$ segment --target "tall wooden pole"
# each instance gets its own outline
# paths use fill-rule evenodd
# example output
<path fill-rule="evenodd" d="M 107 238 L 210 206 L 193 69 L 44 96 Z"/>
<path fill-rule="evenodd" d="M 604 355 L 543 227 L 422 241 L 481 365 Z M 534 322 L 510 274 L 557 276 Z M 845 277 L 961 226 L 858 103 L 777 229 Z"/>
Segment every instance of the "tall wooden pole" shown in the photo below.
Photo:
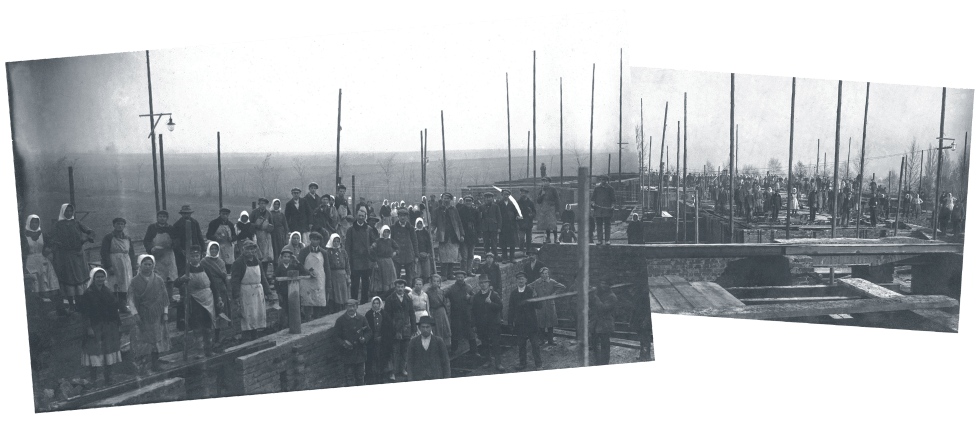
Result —
<path fill-rule="evenodd" d="M 509 94 L 508 73 L 506 71 L 506 101 L 507 121 L 508 143 L 508 182 L 512 181 L 512 167 L 511 144 L 510 115 Z"/>
<path fill-rule="evenodd" d="M 736 129 L 734 115 L 734 72 L 731 75 L 730 113 L 730 165 L 729 174 L 730 178 L 729 207 L 729 225 L 730 243 L 734 242 L 734 201 L 735 185 L 733 172 L 735 163 L 736 145 L 735 141 Z"/>
<path fill-rule="evenodd" d="M 622 106 L 623 72 L 623 58 L 622 47 L 620 50 L 620 80 L 619 103 L 618 138 L 618 181 L 621 181 L 622 169 L 622 144 L 623 146 L 622 137 Z"/>
<path fill-rule="evenodd" d="M 940 128 L 936 182 L 936 189 L 933 197 L 934 201 L 933 211 L 932 215 L 933 233 L 936 239 L 938 239 L 939 219 L 941 196 L 941 175 L 943 156 L 944 123 L 945 117 L 946 89 L 944 86 L 942 93 L 942 98 L 940 124 Z"/>
<path fill-rule="evenodd" d="M 817 142 L 817 153 L 815 169 L 814 177 L 818 177 L 819 176 L 820 154 L 820 140 L 818 137 Z"/>
<path fill-rule="evenodd" d="M 336 168 L 335 189 L 338 193 L 338 187 L 341 183 L 340 164 L 340 154 L 341 124 L 341 103 L 342 91 L 340 87 L 338 97 L 338 106 L 337 129 L 336 156 Z"/>
<path fill-rule="evenodd" d="M 560 84 L 559 88 L 560 96 L 560 179 L 559 183 L 562 184 L 564 177 L 564 171 L 563 164 L 564 166 L 563 155 L 563 110 L 562 87 L 562 77 L 560 77 Z"/>
<path fill-rule="evenodd" d="M 223 208 L 223 202 L 222 179 L 221 149 L 220 132 L 217 132 L 217 154 L 218 176 L 218 198 L 219 208 Z"/>
<path fill-rule="evenodd" d="M 161 210 L 159 187 L 156 152 L 155 122 L 154 117 L 152 95 L 150 58 L 148 49 L 146 52 L 147 74 L 149 98 L 149 118 L 151 130 L 150 136 L 152 144 L 154 193 L 155 195 L 155 206 L 157 211 Z"/>
<path fill-rule="evenodd" d="M 162 207 L 164 210 L 167 208 L 166 197 L 166 189 L 165 168 L 164 155 L 163 134 L 159 134 L 159 148 L 160 176 L 161 192 Z"/>
<path fill-rule="evenodd" d="M 530 164 L 530 160 L 532 157 L 530 149 L 531 149 L 531 131 L 527 131 L 527 145 L 526 168 L 526 178 L 527 180 L 530 176 L 530 169 L 529 171 Z"/>
<path fill-rule="evenodd" d="M 532 143 L 532 162 L 533 194 L 535 192 L 537 176 L 536 136 L 536 52 L 533 50 L 533 124 L 531 134 L 533 138 Z"/>
<path fill-rule="evenodd" d="M 679 243 L 680 227 L 680 204 L 681 206 L 680 197 L 678 192 L 679 186 L 679 179 L 681 167 L 681 121 L 677 122 L 676 157 L 675 184 L 674 184 L 676 195 L 675 222 L 676 226 L 675 243 Z"/>
<path fill-rule="evenodd" d="M 684 96 L 684 137 L 683 141 L 684 147 L 684 153 L 681 177 L 682 177 L 682 203 L 686 200 L 687 194 L 687 177 L 688 173 L 687 168 L 687 152 L 688 154 L 687 145 L 687 94 L 685 91 Z M 683 241 L 687 242 L 688 239 L 687 234 L 687 205 L 684 205 L 685 213 L 680 217 L 684 220 L 685 224 L 683 228 Z"/>
<path fill-rule="evenodd" d="M 860 164 L 859 169 L 860 178 L 858 184 L 857 195 L 856 199 L 857 205 L 857 220 L 856 227 L 857 237 L 860 238 L 860 225 L 862 213 L 862 198 L 863 182 L 865 179 L 864 163 L 865 159 L 866 141 L 866 130 L 868 114 L 870 83 L 868 81 L 866 88 L 864 122 L 862 128 L 862 145 L 860 155 Z"/>
<path fill-rule="evenodd" d="M 183 302 L 184 318 L 183 347 L 183 361 L 188 360 L 188 352 L 190 344 L 189 334 L 190 330 L 189 318 L 190 302 L 190 290 L 189 283 L 184 283 L 182 288 L 185 288 L 182 301 Z M 190 248 L 192 241 L 191 231 L 192 227 L 188 220 L 185 224 L 184 247 L 186 266 L 187 275 L 189 275 L 189 259 Z M 264 273 L 263 267 L 260 273 Z"/>
<path fill-rule="evenodd" d="M 849 137 L 848 156 L 846 166 L 846 173 L 845 180 L 849 180 L 850 176 L 849 175 L 850 169 L 850 165 L 851 145 L 852 137 Z"/>
<path fill-rule="evenodd" d="M 447 181 L 448 181 L 447 177 L 446 154 L 446 147 L 445 134 L 444 123 L 443 110 L 441 110 L 442 137 L 442 157 L 443 163 L 444 185 L 444 193 L 448 193 L 447 186 Z"/>
<path fill-rule="evenodd" d="M 608 178 L 611 173 L 611 164 L 612 154 L 608 153 L 608 165 L 607 172 Z"/>
<path fill-rule="evenodd" d="M 429 145 L 428 132 L 426 127 L 423 132 L 423 140 L 424 138 L 423 147 L 424 160 L 423 173 L 423 182 L 422 180 L 424 194 L 422 195 L 427 195 L 428 178 L 429 174 L 428 175 L 427 169 L 429 162 L 429 158 L 428 149 Z"/>
<path fill-rule="evenodd" d="M 640 174 L 640 184 L 641 204 L 642 210 L 647 207 L 646 204 L 646 200 L 644 188 L 645 184 L 645 177 L 647 176 L 643 167 L 639 170 Z M 641 97 L 640 102 L 640 138 L 642 144 L 644 139 L 643 122 L 643 102 Z M 648 162 L 646 167 L 648 172 L 650 168 L 650 163 Z M 639 163 L 643 163 L 643 156 L 642 154 Z"/>
<path fill-rule="evenodd" d="M 903 156 L 901 160 L 901 165 L 899 175 L 898 196 L 898 200 L 896 214 L 896 219 L 894 231 L 894 236 L 897 236 L 899 228 L 900 218 L 902 195 L 903 176 L 906 164 L 906 158 Z"/>
<path fill-rule="evenodd" d="M 69 201 L 73 207 L 77 210 L 77 205 L 75 202 L 74 178 L 73 175 L 73 167 L 69 165 L 68 170 L 68 175 L 69 197 Z"/>
<path fill-rule="evenodd" d="M 420 153 L 421 157 L 420 164 L 420 169 L 421 178 L 420 176 L 421 184 L 421 195 L 425 196 L 426 194 L 425 176 L 424 178 L 426 162 L 424 147 L 424 135 L 422 129 L 420 132 Z"/>
<path fill-rule="evenodd" d="M 591 117 L 590 134 L 589 157 L 589 166 L 586 170 L 592 172 L 593 168 L 593 135 L 594 113 L 595 91 L 595 62 L 592 69 L 591 96 Z"/>
<path fill-rule="evenodd" d="M 833 191 L 832 195 L 833 199 L 831 223 L 831 238 L 835 237 L 837 217 L 839 165 L 840 139 L 841 113 L 842 89 L 842 81 L 839 81 L 838 86 L 838 91 L 837 114 L 835 136 L 835 152 L 833 176 Z"/>
<path fill-rule="evenodd" d="M 659 172 L 658 201 L 658 211 L 660 216 L 663 216 L 664 207 L 663 203 L 664 197 L 664 175 L 665 153 L 667 120 L 668 108 L 668 101 L 666 104 L 662 134 L 661 148 L 659 157 L 660 161 Z"/>
<path fill-rule="evenodd" d="M 791 200 L 793 185 L 793 142 L 794 128 L 795 106 L 796 82 L 796 77 L 793 77 L 792 83 L 791 100 L 791 111 L 790 124 L 789 147 L 788 175 L 787 198 L 786 231 L 786 239 L 790 240 L 791 216 L 790 211 Z M 799 201 L 799 191 L 797 191 L 797 201 Z"/>
<path fill-rule="evenodd" d="M 589 280 L 589 245 L 588 241 L 590 208 L 586 206 L 590 205 L 590 197 L 589 182 L 590 170 L 581 166 L 578 170 L 578 194 L 579 204 L 578 225 L 581 235 L 578 239 L 578 254 L 579 262 L 578 267 L 580 271 L 578 279 L 580 282 L 577 300 L 577 314 L 576 333 L 579 343 L 577 350 L 580 366 L 588 366 L 590 362 L 589 355 Z"/>

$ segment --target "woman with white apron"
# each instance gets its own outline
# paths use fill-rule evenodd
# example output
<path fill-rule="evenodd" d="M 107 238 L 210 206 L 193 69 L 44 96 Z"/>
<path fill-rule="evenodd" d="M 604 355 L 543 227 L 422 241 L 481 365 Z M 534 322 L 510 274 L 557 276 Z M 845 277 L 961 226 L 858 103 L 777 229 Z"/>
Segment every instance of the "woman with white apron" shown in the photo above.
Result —
<path fill-rule="evenodd" d="M 274 229 L 276 224 L 271 221 L 271 214 L 268 208 L 269 202 L 266 198 L 259 198 L 258 204 L 258 208 L 251 212 L 250 220 L 254 226 L 254 231 L 258 248 L 258 259 L 263 263 L 272 262 L 274 258 L 273 246 L 271 233 Z"/>
<path fill-rule="evenodd" d="M 328 280 L 331 286 L 330 299 L 334 301 L 336 310 L 337 311 L 341 308 L 340 303 L 344 300 L 351 298 L 350 286 L 351 282 L 351 275 L 350 266 L 347 254 L 341 244 L 341 237 L 337 234 L 332 234 L 325 250 L 329 275 Z"/>
<path fill-rule="evenodd" d="M 188 258 L 187 274 L 178 280 L 182 295 L 189 295 L 189 313 L 181 312 L 181 319 L 184 313 L 188 315 L 188 320 L 183 329 L 193 332 L 192 347 L 196 346 L 196 340 L 201 338 L 205 357 L 212 356 L 213 341 L 211 332 L 215 329 L 216 317 L 215 300 L 214 293 L 216 288 L 213 281 L 222 278 L 222 273 L 216 273 L 202 264 L 202 254 L 199 246 L 192 246 L 189 251 Z"/>
<path fill-rule="evenodd" d="M 123 232 L 127 221 L 122 218 L 114 218 L 113 223 L 113 232 L 108 234 L 103 238 L 101 248 L 101 259 L 103 267 L 109 273 L 106 282 L 106 286 L 115 293 L 122 307 L 121 313 L 130 314 L 134 306 L 128 296 L 130 282 L 133 275 L 133 271 L 136 267 L 136 259 L 131 239 Z"/>
<path fill-rule="evenodd" d="M 301 250 L 298 256 L 298 264 L 308 271 L 310 276 L 300 281 L 300 296 L 303 315 L 310 319 L 319 317 L 329 305 L 329 297 L 328 276 L 327 269 L 328 265 L 325 253 L 325 249 L 321 246 L 323 237 L 320 233 L 314 231 L 309 234 L 310 245 Z M 331 300 L 342 304 L 342 300 Z"/>
<path fill-rule="evenodd" d="M 171 282 L 179 277 L 176 264 L 175 255 L 173 249 L 173 227 L 168 224 L 169 215 L 167 211 L 162 210 L 157 213 L 157 222 L 149 226 L 144 240 L 144 244 L 147 253 L 151 253 L 155 260 L 155 267 L 154 272 L 167 283 L 168 292 L 172 298 L 173 293 Z"/>
<path fill-rule="evenodd" d="M 52 264 L 45 252 L 45 241 L 40 225 L 40 218 L 36 215 L 29 215 L 26 221 L 22 242 L 23 261 L 26 272 L 34 277 L 32 291 L 36 293 L 46 301 L 54 301 L 58 314 L 62 316 L 66 314 L 60 295 L 60 286 Z"/>
<path fill-rule="evenodd" d="M 220 248 L 219 254 L 220 258 L 228 268 L 227 270 L 229 273 L 229 267 L 233 264 L 235 259 L 234 248 L 234 242 L 236 238 L 236 233 L 231 222 L 227 220 L 218 224 L 217 228 L 214 232 L 214 241 L 218 243 Z M 230 213 L 230 210 L 226 208 L 221 208 L 220 213 L 221 215 Z"/>
<path fill-rule="evenodd" d="M 231 284 L 235 292 L 234 296 L 241 308 L 241 327 L 242 331 L 248 332 L 247 339 L 252 340 L 257 337 L 257 330 L 267 328 L 265 297 L 269 290 L 267 279 L 261 269 L 261 263 L 258 258 L 257 244 L 249 240 L 243 241 L 242 256 L 232 265 Z"/>

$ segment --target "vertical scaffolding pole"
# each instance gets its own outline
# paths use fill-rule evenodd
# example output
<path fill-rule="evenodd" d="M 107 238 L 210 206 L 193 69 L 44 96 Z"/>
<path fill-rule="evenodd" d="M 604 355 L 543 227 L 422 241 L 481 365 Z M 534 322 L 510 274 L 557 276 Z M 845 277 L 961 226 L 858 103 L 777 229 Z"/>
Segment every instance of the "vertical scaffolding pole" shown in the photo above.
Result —
<path fill-rule="evenodd" d="M 842 81 L 839 81 L 838 86 L 838 91 L 837 114 L 835 136 L 835 156 L 833 178 L 833 188 L 832 199 L 833 199 L 831 223 L 831 238 L 835 237 L 837 219 L 838 189 L 839 167 L 840 137 L 841 115 L 842 87 Z"/>
<path fill-rule="evenodd" d="M 796 79 L 794 76 L 792 81 L 791 102 L 790 128 L 789 143 L 788 181 L 787 192 L 786 237 L 788 241 L 790 238 L 791 216 L 790 211 L 793 183 L 793 141 L 794 129 L 795 107 Z M 797 199 L 799 202 L 799 191 L 797 191 Z"/>
<path fill-rule="evenodd" d="M 860 176 L 858 184 L 856 200 L 857 204 L 857 220 L 856 227 L 857 237 L 860 238 L 860 225 L 862 214 L 862 195 L 863 183 L 865 179 L 864 166 L 866 143 L 866 128 L 867 124 L 869 100 L 870 86 L 870 82 L 868 82 L 866 86 L 865 108 L 864 117 L 864 123 L 862 129 L 862 143 L 860 155 Z"/>
<path fill-rule="evenodd" d="M 734 242 L 734 195 L 735 185 L 733 172 L 735 163 L 736 145 L 735 141 L 736 129 L 734 115 L 734 72 L 731 75 L 730 113 L 730 165 L 729 174 L 730 178 L 729 205 L 729 232 L 730 238 L 729 243 Z"/>
<path fill-rule="evenodd" d="M 589 178 L 590 172 L 586 167 L 580 167 L 578 171 L 578 196 L 579 202 L 578 227 L 580 231 L 578 241 L 578 255 L 579 261 L 578 268 L 579 272 L 578 277 L 580 284 L 578 289 L 576 334 L 579 344 L 577 349 L 580 366 L 586 366 L 590 365 L 589 352 L 589 290 L 589 245 L 588 241 L 590 208 L 588 206 L 590 202 Z"/>

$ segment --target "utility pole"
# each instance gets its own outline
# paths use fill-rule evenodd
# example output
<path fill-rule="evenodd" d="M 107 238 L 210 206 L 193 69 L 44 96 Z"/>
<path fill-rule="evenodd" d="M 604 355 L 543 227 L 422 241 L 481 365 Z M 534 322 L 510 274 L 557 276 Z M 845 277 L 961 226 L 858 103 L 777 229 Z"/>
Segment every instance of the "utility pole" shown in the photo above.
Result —
<path fill-rule="evenodd" d="M 864 123 L 862 127 L 862 145 L 860 155 L 860 178 L 858 184 L 857 195 L 856 199 L 857 205 L 857 218 L 856 227 L 857 237 L 860 238 L 860 225 L 862 213 L 862 198 L 863 182 L 865 178 L 864 164 L 866 144 L 866 130 L 868 114 L 870 83 L 868 81 L 866 88 Z"/>
<path fill-rule="evenodd" d="M 936 179 L 936 189 L 933 197 L 934 203 L 932 217 L 934 239 L 938 239 L 939 217 L 941 197 L 941 175 L 943 156 L 942 152 L 943 150 L 945 110 L 946 96 L 946 88 L 943 86 L 942 96 L 939 143 Z"/>
<path fill-rule="evenodd" d="M 340 154 L 341 124 L 341 101 L 342 91 L 340 87 L 338 97 L 338 106 L 337 129 L 336 157 L 336 170 L 335 189 L 338 193 L 338 187 L 341 183 L 340 164 Z"/>
<path fill-rule="evenodd" d="M 665 156 L 664 154 L 666 142 L 666 128 L 667 124 L 668 102 L 666 104 L 661 142 L 660 165 L 659 177 L 658 198 L 658 210 L 660 215 L 663 216 L 664 206 L 662 205 L 664 194 L 663 190 L 664 184 L 664 172 Z"/>
<path fill-rule="evenodd" d="M 619 109 L 618 136 L 618 181 L 621 181 L 622 177 L 622 147 L 625 143 L 622 142 L 622 99 L 623 77 L 623 60 L 622 47 L 620 50 L 620 86 Z"/>
<path fill-rule="evenodd" d="M 532 144 L 532 164 L 533 192 L 535 192 L 537 176 L 536 147 L 536 70 L 536 52 L 533 50 L 533 124 L 531 133 L 533 137 Z"/>
<path fill-rule="evenodd" d="M 508 181 L 511 182 L 512 180 L 512 167 L 511 144 L 510 115 L 509 96 L 508 74 L 506 71 L 506 102 L 507 120 L 508 142 Z"/>
<path fill-rule="evenodd" d="M 160 190 L 163 211 L 167 208 L 166 199 L 165 172 L 164 151 L 163 138 L 163 134 L 159 134 L 159 148 L 160 178 L 161 192 Z"/>
<path fill-rule="evenodd" d="M 684 137 L 683 141 L 684 145 L 684 153 L 681 177 L 682 177 L 682 204 L 687 197 L 687 177 L 688 173 L 687 168 L 687 155 L 688 151 L 687 148 L 687 94 L 685 91 L 684 96 Z M 681 216 L 684 220 L 685 224 L 683 228 L 683 240 L 687 243 L 687 205 L 685 205 L 685 214 Z M 697 198 L 697 190 L 696 192 L 696 200 Z"/>
<path fill-rule="evenodd" d="M 590 135 L 589 158 L 589 167 L 586 169 L 592 173 L 593 167 L 593 133 L 594 113 L 595 91 L 595 63 L 593 63 L 592 73 L 591 92 L 591 116 Z"/>
<path fill-rule="evenodd" d="M 560 98 L 560 179 L 559 183 L 562 184 L 564 178 L 564 174 L 563 147 L 563 116 L 562 81 L 562 77 L 560 77 L 560 84 L 559 88 Z"/>
<path fill-rule="evenodd" d="M 220 133 L 218 130 L 217 135 L 217 154 L 218 176 L 218 194 L 219 208 L 223 208 L 222 176 L 221 153 L 221 148 Z"/>
<path fill-rule="evenodd" d="M 446 145 L 445 136 L 444 123 L 443 110 L 441 110 L 442 137 L 442 150 L 444 181 L 444 193 L 448 193 L 447 186 L 447 181 L 448 181 L 447 177 L 446 154 Z"/>
<path fill-rule="evenodd" d="M 156 144 L 154 114 L 152 97 L 151 74 L 149 51 L 146 49 L 147 76 L 149 97 L 149 119 L 151 128 L 151 132 L 150 136 L 152 144 L 153 170 L 154 175 L 153 175 L 156 211 L 161 211 L 158 175 L 156 153 Z"/>
<path fill-rule="evenodd" d="M 794 128 L 795 106 L 796 82 L 796 77 L 793 77 L 792 81 L 791 104 L 790 126 L 789 147 L 788 174 L 787 197 L 786 231 L 786 239 L 790 241 L 790 232 L 791 222 L 790 205 L 792 200 L 793 178 L 793 142 Z M 797 191 L 797 199 L 799 202 L 799 191 Z"/>
<path fill-rule="evenodd" d="M 897 235 L 899 228 L 902 196 L 902 180 L 906 164 L 906 157 L 903 156 L 901 159 L 901 165 L 899 174 L 898 197 L 897 207 L 896 214 L 896 219 L 894 231 L 894 236 L 898 236 Z"/>
<path fill-rule="evenodd" d="M 840 130 L 841 120 L 842 80 L 838 82 L 838 91 L 837 114 L 835 136 L 835 157 L 833 175 L 833 194 L 832 192 L 833 201 L 831 223 L 831 238 L 835 238 L 835 234 L 837 218 L 837 205 L 839 169 Z"/>
<path fill-rule="evenodd" d="M 733 168 L 735 163 L 736 149 L 735 137 L 737 132 L 734 117 L 734 72 L 731 76 L 730 113 L 730 167 L 729 171 L 730 179 L 729 206 L 730 204 L 729 215 L 729 225 L 730 243 L 734 242 L 734 218 L 733 214 L 734 208 L 734 183 Z"/>

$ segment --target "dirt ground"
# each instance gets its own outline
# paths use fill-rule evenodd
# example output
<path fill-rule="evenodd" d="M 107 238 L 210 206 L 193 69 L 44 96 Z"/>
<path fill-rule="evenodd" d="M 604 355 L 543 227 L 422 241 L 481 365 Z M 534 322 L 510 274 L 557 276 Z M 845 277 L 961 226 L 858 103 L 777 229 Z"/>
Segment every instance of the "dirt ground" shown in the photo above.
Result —
<path fill-rule="evenodd" d="M 501 364 L 506 368 L 506 372 L 496 372 L 492 366 L 485 369 L 484 365 L 489 364 L 486 359 L 478 359 L 468 353 L 454 360 L 451 367 L 462 372 L 471 371 L 467 376 L 476 376 L 503 373 L 518 373 L 515 368 L 519 363 L 519 353 L 513 338 L 503 338 L 502 345 L 505 350 L 501 357 Z M 578 367 L 577 352 L 577 341 L 573 339 L 555 337 L 556 346 L 543 345 L 540 349 L 544 366 L 542 370 L 566 369 Z M 636 363 L 639 350 L 624 347 L 611 346 L 610 364 Z M 532 371 L 534 364 L 532 359 L 531 346 L 527 346 L 528 368 L 523 372 Z M 654 351 L 652 343 L 651 348 L 651 359 L 654 360 Z"/>

